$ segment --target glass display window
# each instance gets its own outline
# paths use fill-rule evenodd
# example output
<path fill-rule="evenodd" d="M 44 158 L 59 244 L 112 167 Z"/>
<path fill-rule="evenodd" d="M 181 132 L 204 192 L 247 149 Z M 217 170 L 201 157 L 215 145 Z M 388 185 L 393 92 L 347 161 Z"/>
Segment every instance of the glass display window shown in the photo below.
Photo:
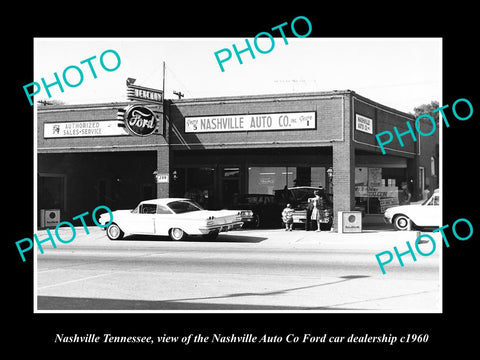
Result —
<path fill-rule="evenodd" d="M 366 214 L 383 214 L 387 208 L 399 205 L 400 184 L 405 181 L 405 168 L 391 168 L 369 167 L 355 167 L 355 209 Z"/>

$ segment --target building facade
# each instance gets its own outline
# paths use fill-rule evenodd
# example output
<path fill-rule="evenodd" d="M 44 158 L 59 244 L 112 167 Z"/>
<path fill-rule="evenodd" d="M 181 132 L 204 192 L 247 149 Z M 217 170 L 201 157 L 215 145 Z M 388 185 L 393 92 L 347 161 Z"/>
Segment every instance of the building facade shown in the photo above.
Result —
<path fill-rule="evenodd" d="M 103 204 L 115 209 L 133 208 L 139 201 L 149 198 L 186 196 L 194 198 L 206 208 L 215 209 L 227 208 L 238 194 L 272 194 L 287 187 L 300 186 L 322 186 L 333 200 L 334 212 L 358 209 L 368 216 L 382 215 L 386 208 L 402 202 L 405 184 L 414 200 L 420 200 L 427 184 L 432 191 L 439 186 L 439 133 L 413 141 L 411 137 L 403 136 L 404 146 L 393 142 L 386 147 L 387 155 L 382 155 L 375 138 L 375 134 L 398 127 L 399 132 L 408 130 L 406 123 L 415 121 L 413 116 L 379 104 L 348 90 L 341 91 L 169 100 L 158 103 L 145 103 L 140 100 L 105 104 L 99 104 L 39 107 L 37 112 L 38 136 L 37 148 L 38 194 L 38 209 L 59 209 L 62 218 L 68 218 Z M 140 105 L 155 113 L 155 131 L 150 135 L 132 133 L 125 116 L 133 105 Z"/>

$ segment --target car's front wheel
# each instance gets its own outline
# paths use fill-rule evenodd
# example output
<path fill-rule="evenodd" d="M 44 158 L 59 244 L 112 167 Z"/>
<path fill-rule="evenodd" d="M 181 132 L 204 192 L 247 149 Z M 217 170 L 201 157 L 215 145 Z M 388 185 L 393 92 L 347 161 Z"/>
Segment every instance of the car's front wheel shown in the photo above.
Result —
<path fill-rule="evenodd" d="M 124 234 L 122 230 L 120 228 L 116 223 L 112 223 L 112 224 L 108 226 L 106 230 L 107 236 L 110 240 L 119 240 L 123 238 Z"/>
<path fill-rule="evenodd" d="M 395 217 L 393 220 L 393 224 L 396 229 L 402 231 L 409 230 L 411 226 L 410 225 L 411 222 L 408 216 L 401 214 L 396 216 Z"/>
<path fill-rule="evenodd" d="M 169 231 L 169 235 L 171 239 L 171 240 L 178 241 L 184 240 L 187 236 L 187 235 L 182 229 L 178 228 L 174 228 Z"/>

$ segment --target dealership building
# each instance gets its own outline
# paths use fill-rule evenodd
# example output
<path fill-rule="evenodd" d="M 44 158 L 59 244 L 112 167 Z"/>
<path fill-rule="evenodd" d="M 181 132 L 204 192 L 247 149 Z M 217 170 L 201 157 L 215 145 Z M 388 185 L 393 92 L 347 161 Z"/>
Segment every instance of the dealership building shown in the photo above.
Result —
<path fill-rule="evenodd" d="M 153 89 L 129 87 L 129 101 L 96 104 L 37 106 L 37 202 L 40 219 L 46 209 L 57 209 L 59 218 L 65 220 L 104 204 L 113 210 L 133 208 L 142 200 L 160 197 L 194 197 L 207 209 L 227 209 L 238 194 L 274 194 L 288 186 L 322 186 L 333 200 L 334 211 L 362 210 L 365 220 L 380 218 L 385 209 L 402 201 L 402 184 L 406 184 L 414 201 L 421 199 L 427 185 L 432 192 L 439 186 L 439 132 L 413 140 L 410 135 L 402 137 L 404 147 L 394 140 L 385 147 L 386 155 L 382 154 L 375 137 L 379 133 L 397 128 L 400 134 L 407 131 L 409 121 L 414 128 L 414 116 L 377 103 L 349 90 L 339 91 L 166 100 Z M 422 122 L 422 132 L 428 133 L 430 124 Z"/>

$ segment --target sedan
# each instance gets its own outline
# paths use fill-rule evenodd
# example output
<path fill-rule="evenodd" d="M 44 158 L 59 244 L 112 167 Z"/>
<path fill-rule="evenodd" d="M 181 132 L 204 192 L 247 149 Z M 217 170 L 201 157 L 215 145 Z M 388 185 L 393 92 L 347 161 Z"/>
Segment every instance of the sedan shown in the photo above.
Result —
<path fill-rule="evenodd" d="M 437 227 L 441 226 L 441 217 L 440 194 L 437 189 L 432 196 L 421 204 L 416 204 L 397 206 L 389 208 L 385 211 L 384 216 L 385 222 L 392 223 L 397 230 L 408 230 L 414 228 L 424 228 Z"/>
<path fill-rule="evenodd" d="M 244 227 L 252 227 L 257 228 L 264 227 L 272 227 L 277 228 L 282 224 L 281 219 L 281 213 L 284 207 L 276 201 L 275 196 L 270 194 L 243 194 L 234 199 L 234 202 L 229 209 L 237 209 L 241 211 L 242 219 L 244 223 Z"/>
<path fill-rule="evenodd" d="M 183 240 L 190 235 L 201 235 L 208 240 L 215 240 L 220 232 L 241 228 L 243 224 L 239 211 L 219 210 L 217 211 L 205 210 L 199 205 L 193 201 L 185 198 L 163 198 L 161 199 L 148 200 L 140 202 L 136 208 L 132 210 L 118 210 L 113 212 L 113 221 L 106 229 L 106 233 L 109 239 L 114 240 L 118 240 L 123 238 L 125 234 L 134 234 L 167 236 L 176 241 Z M 101 214 L 99 222 L 103 225 L 110 221 L 110 214 Z"/>

